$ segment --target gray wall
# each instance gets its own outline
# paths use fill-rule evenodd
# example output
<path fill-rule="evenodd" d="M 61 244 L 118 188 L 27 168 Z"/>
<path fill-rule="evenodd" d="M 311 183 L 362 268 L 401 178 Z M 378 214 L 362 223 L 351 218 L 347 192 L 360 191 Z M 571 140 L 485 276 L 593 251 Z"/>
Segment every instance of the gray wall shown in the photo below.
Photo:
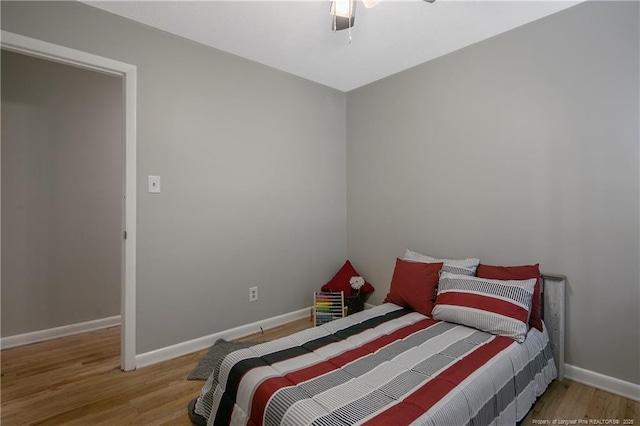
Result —
<path fill-rule="evenodd" d="M 313 291 L 329 279 L 344 261 L 346 252 L 346 221 L 345 94 L 226 53 L 212 49 L 75 2 L 2 2 L 2 29 L 136 65 L 138 70 L 138 125 L 137 354 L 309 306 Z M 146 175 L 161 175 L 162 194 L 147 194 Z M 259 301 L 250 304 L 248 296 L 248 287 L 259 286 Z"/>
<path fill-rule="evenodd" d="M 2 51 L 1 64 L 2 88 L 2 286 L 1 293 L 3 337 L 113 316 L 120 314 L 122 155 L 122 80 L 118 78 L 13 53 Z"/>
<path fill-rule="evenodd" d="M 348 93 L 347 102 L 348 256 L 377 288 L 371 302 L 381 302 L 388 288 L 396 256 L 401 256 L 407 247 L 429 255 L 455 258 L 478 257 L 485 263 L 509 265 L 540 262 L 542 271 L 568 276 L 567 363 L 640 384 L 639 315 L 639 91 L 639 6 L 636 2 L 608 3 L 588 2 Z"/>

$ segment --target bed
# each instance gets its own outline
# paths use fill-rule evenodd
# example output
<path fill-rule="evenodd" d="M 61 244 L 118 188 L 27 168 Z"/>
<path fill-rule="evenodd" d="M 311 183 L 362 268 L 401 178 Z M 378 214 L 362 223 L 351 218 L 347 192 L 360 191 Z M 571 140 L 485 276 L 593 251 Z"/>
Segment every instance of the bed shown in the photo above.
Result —
<path fill-rule="evenodd" d="M 490 425 L 515 424 L 523 418 L 552 381 L 563 375 L 564 277 L 545 275 L 543 296 L 544 327 L 542 332 L 532 327 L 521 344 L 508 337 L 493 334 L 463 325 L 435 319 L 392 303 L 387 303 L 341 319 L 276 340 L 233 352 L 218 364 L 193 405 L 193 415 L 205 419 L 208 425 L 246 424 L 251 425 L 395 425 L 413 424 L 430 425 Z"/>

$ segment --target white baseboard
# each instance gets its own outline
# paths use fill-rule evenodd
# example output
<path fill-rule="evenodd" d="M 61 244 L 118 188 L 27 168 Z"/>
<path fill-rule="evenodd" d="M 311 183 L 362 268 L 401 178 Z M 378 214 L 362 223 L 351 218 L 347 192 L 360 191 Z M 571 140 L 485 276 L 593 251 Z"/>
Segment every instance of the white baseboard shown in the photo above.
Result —
<path fill-rule="evenodd" d="M 214 344 L 218 339 L 232 340 L 236 339 L 260 332 L 260 328 L 266 330 L 304 318 L 310 318 L 310 306 L 299 310 L 230 329 L 188 341 L 141 354 L 136 355 L 136 368 L 140 368 L 182 356 L 208 348 Z"/>
<path fill-rule="evenodd" d="M 57 338 L 86 332 L 109 327 L 120 325 L 121 321 L 121 315 L 100 319 L 43 330 L 23 334 L 4 337 L 0 338 L 0 348 L 6 349 L 25 345 L 40 342 Z"/>
<path fill-rule="evenodd" d="M 565 378 L 577 382 L 618 395 L 636 401 L 640 401 L 640 385 L 605 375 L 568 364 L 565 364 Z"/>

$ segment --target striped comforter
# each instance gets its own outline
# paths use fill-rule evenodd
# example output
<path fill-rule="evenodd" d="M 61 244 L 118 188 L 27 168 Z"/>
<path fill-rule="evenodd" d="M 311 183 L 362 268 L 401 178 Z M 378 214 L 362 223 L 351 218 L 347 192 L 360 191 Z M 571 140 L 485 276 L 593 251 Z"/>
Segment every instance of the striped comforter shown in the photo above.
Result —
<path fill-rule="evenodd" d="M 202 390 L 194 411 L 208 419 L 208 425 L 246 424 L 253 425 L 348 425 L 357 424 L 398 425 L 411 424 L 434 425 L 466 425 L 513 424 L 522 419 L 556 375 L 547 333 L 531 328 L 524 343 L 520 344 L 509 338 L 496 336 L 464 326 L 435 320 L 415 312 L 388 303 L 345 318 L 280 339 L 233 352 L 218 364 Z"/>

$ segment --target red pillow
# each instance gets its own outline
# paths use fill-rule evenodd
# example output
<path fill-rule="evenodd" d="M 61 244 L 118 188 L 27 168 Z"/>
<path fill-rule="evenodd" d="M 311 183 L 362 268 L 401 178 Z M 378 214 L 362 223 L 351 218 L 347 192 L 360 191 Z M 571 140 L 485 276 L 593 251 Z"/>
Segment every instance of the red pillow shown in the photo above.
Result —
<path fill-rule="evenodd" d="M 336 292 L 343 291 L 345 296 L 346 297 L 356 293 L 351 286 L 350 280 L 353 276 L 360 276 L 348 259 L 341 268 L 330 281 L 321 287 L 321 291 L 331 291 Z M 374 287 L 369 283 L 365 281 L 365 283 L 360 290 L 360 294 L 366 294 L 374 291 Z"/>
<path fill-rule="evenodd" d="M 493 266 L 480 264 L 476 272 L 477 277 L 493 279 L 508 280 L 523 280 L 535 278 L 537 279 L 534 289 L 529 325 L 541 331 L 543 330 L 540 309 L 540 275 L 539 264 L 532 265 L 512 266 Z"/>
<path fill-rule="evenodd" d="M 385 299 L 385 302 L 390 302 L 400 306 L 410 308 L 424 315 L 430 316 L 433 308 L 440 273 L 443 263 L 428 263 L 408 262 L 397 258 L 396 264 L 391 283 L 390 290 Z"/>

